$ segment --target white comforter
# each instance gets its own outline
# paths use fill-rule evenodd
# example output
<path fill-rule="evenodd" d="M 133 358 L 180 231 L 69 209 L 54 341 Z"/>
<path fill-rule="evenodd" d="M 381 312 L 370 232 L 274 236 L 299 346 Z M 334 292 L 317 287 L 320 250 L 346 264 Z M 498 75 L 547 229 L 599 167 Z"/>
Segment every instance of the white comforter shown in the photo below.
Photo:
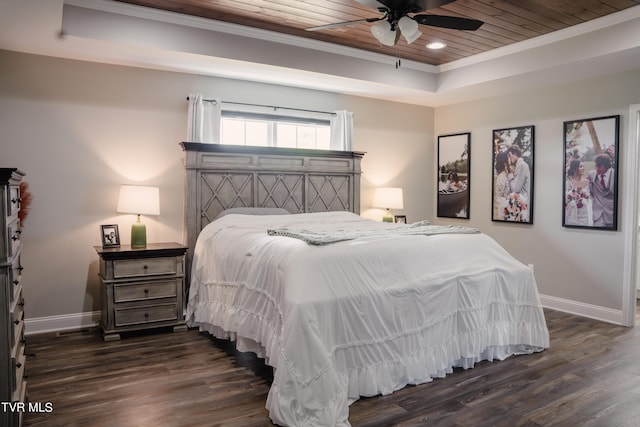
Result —
<path fill-rule="evenodd" d="M 484 234 L 459 234 L 367 237 L 321 246 L 309 245 L 295 238 L 268 235 L 266 229 L 288 227 L 313 231 L 350 230 L 401 226 L 371 221 L 346 212 L 267 216 L 228 215 L 208 225 L 200 234 L 195 249 L 187 312 L 187 322 L 220 337 L 237 339 L 238 349 L 255 351 L 276 369 L 267 401 L 271 419 L 277 424 L 296 426 L 348 426 L 348 405 L 362 396 L 388 394 L 409 384 L 419 384 L 451 372 L 456 365 L 468 368 L 481 360 L 503 359 L 511 355 L 541 351 L 549 346 L 549 337 L 532 270 L 515 259 L 493 240 Z"/>

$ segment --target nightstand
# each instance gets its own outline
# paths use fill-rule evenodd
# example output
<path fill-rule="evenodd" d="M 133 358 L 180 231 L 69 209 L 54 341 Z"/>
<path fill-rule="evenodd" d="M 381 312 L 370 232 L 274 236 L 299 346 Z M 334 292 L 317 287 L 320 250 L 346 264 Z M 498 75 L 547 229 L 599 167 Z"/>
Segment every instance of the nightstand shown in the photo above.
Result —
<path fill-rule="evenodd" d="M 183 306 L 186 246 L 176 243 L 154 243 L 140 249 L 134 249 L 127 245 L 111 247 L 94 246 L 100 258 L 100 278 L 102 311 L 100 325 L 103 331 L 104 341 L 120 340 L 120 333 L 148 329 L 172 326 L 174 331 L 186 330 Z"/>

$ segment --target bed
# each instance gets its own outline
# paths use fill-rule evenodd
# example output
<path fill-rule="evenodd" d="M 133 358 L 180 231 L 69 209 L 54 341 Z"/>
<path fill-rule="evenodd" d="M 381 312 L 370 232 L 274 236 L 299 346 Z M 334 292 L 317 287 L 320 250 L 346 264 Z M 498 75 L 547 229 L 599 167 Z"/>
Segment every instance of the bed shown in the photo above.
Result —
<path fill-rule="evenodd" d="M 187 207 L 196 207 L 197 215 L 187 214 L 191 221 L 200 218 L 191 253 L 192 266 L 186 315 L 188 324 L 219 337 L 234 340 L 239 351 L 254 351 L 275 369 L 266 405 L 273 423 L 294 426 L 348 426 L 348 405 L 362 396 L 389 394 L 409 384 L 420 384 L 451 373 L 454 367 L 472 368 L 480 360 L 502 360 L 509 356 L 541 351 L 549 346 L 549 337 L 532 270 L 515 259 L 491 238 L 470 227 L 436 227 L 424 221 L 412 224 L 384 224 L 357 216 L 361 153 L 232 149 L 182 144 L 187 154 Z M 271 185 L 271 197 L 258 196 L 262 174 L 298 175 L 295 188 L 307 189 L 298 193 L 289 188 L 276 194 Z M 220 193 L 224 185 L 214 186 L 211 174 L 228 174 L 223 182 L 236 182 L 235 191 L 242 187 L 232 178 L 251 176 L 244 189 L 253 184 L 252 200 Z M 308 203 L 319 198 L 308 188 L 323 189 L 321 206 Z M 319 163 L 309 162 L 310 158 L 323 159 Z M 292 204 L 303 209 L 289 210 Z M 294 203 L 288 198 L 302 197 Z M 316 183 L 308 184 L 309 175 Z"/>

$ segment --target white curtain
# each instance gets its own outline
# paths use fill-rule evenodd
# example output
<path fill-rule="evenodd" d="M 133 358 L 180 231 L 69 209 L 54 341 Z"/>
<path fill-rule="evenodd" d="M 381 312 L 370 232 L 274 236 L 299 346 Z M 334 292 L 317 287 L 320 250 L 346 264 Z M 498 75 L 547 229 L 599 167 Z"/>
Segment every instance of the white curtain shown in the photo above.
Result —
<path fill-rule="evenodd" d="M 187 142 L 219 143 L 220 135 L 221 109 L 221 100 L 218 99 L 204 100 L 202 94 L 189 94 L 187 137 Z"/>
<path fill-rule="evenodd" d="M 353 151 L 353 113 L 345 110 L 335 111 L 331 119 L 331 136 L 330 147 L 332 150 Z"/>

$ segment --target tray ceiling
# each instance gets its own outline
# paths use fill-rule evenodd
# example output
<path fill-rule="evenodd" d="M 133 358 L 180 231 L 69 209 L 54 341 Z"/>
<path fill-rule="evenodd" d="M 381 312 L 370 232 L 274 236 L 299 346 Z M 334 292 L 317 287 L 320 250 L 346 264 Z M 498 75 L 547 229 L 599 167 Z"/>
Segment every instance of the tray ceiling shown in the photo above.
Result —
<path fill-rule="evenodd" d="M 403 38 L 394 47 L 383 46 L 371 35 L 369 22 L 344 27 L 309 32 L 306 28 L 322 25 L 381 16 L 378 11 L 354 0 L 119 0 L 120 2 L 252 27 L 332 43 L 432 65 L 440 65 L 563 29 L 614 13 L 640 4 L 640 0 L 528 0 L 458 0 L 425 13 L 477 19 L 485 23 L 477 31 L 462 31 L 420 26 L 422 36 L 410 45 Z M 427 50 L 424 45 L 432 41 L 443 41 L 448 47 L 437 51 Z"/>

